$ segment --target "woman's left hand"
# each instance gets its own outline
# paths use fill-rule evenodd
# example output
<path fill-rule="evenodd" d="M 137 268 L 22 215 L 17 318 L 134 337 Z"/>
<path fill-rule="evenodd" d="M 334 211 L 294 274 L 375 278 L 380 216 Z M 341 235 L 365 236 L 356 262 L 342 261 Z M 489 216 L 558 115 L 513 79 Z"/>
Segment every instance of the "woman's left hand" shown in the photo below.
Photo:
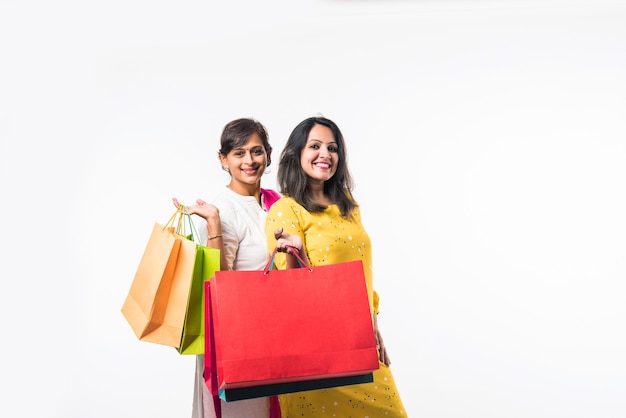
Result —
<path fill-rule="evenodd" d="M 379 353 L 379 358 L 381 362 L 387 366 L 389 366 L 391 363 L 390 359 L 383 341 L 382 335 L 378 327 L 377 318 L 377 314 L 374 314 L 373 318 L 376 341 L 377 346 Z"/>
<path fill-rule="evenodd" d="M 377 328 L 376 333 L 376 337 L 377 345 L 379 352 L 379 358 L 381 362 L 388 366 L 392 363 L 391 362 L 385 346 L 380 332 Z"/>

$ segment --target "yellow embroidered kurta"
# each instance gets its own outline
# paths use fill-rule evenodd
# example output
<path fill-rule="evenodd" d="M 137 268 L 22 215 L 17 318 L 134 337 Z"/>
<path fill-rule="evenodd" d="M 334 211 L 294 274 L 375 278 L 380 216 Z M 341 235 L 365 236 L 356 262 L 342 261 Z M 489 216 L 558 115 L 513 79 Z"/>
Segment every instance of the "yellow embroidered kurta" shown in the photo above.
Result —
<path fill-rule="evenodd" d="M 274 250 L 276 242 L 273 234 L 276 229 L 282 227 L 286 233 L 301 235 L 310 263 L 315 266 L 358 260 L 362 260 L 365 273 L 368 295 L 372 312 L 378 312 L 378 296 L 373 289 L 372 276 L 372 257 L 370 239 L 361 222 L 360 211 L 357 207 L 350 218 L 342 218 L 337 205 L 331 205 L 323 213 L 310 213 L 293 199 L 283 196 L 269 210 L 266 223 L 266 233 L 268 240 L 268 248 Z M 280 395 L 282 418 L 323 417 L 352 418 L 378 418 L 407 417 L 390 369 L 380 362 L 380 368 L 374 372 L 374 381 L 370 383 Z M 285 254 L 277 254 L 275 263 L 278 268 L 285 269 Z"/>

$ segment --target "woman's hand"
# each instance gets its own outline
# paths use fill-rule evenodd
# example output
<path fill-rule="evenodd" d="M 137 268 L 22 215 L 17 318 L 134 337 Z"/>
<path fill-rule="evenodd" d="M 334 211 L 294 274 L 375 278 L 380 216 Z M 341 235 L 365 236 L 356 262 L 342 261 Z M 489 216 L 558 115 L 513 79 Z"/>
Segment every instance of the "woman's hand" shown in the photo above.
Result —
<path fill-rule="evenodd" d="M 205 245 L 210 247 L 223 249 L 217 245 L 220 243 L 211 243 L 213 238 L 217 238 L 222 236 L 221 220 L 219 214 L 219 210 L 215 205 L 207 203 L 200 199 L 197 199 L 195 205 L 183 206 L 184 212 L 188 214 L 195 214 L 205 219 L 207 223 L 207 231 L 209 239 Z M 177 198 L 173 197 L 172 201 L 177 208 L 181 206 Z M 224 261 L 222 261 L 222 265 L 226 265 Z M 222 250 L 222 255 L 224 254 Z"/>
<path fill-rule="evenodd" d="M 283 232 L 283 228 L 279 228 L 274 231 L 275 240 L 277 240 L 276 245 L 277 251 L 282 252 L 289 254 L 293 254 L 295 249 L 301 254 L 303 251 L 303 245 L 301 237 L 298 235 L 294 235 Z"/>
<path fill-rule="evenodd" d="M 216 219 L 219 220 L 219 209 L 215 206 L 204 201 L 200 199 L 196 199 L 196 205 L 184 206 L 186 213 L 191 214 L 195 214 L 203 218 L 208 221 L 212 219 Z M 182 206 L 181 205 L 175 196 L 172 200 L 176 207 Z"/>
<path fill-rule="evenodd" d="M 277 241 L 276 244 L 276 248 L 278 252 L 283 252 L 289 255 L 286 261 L 286 269 L 302 267 L 299 260 L 300 258 L 306 265 L 310 264 L 306 253 L 302 239 L 299 235 L 284 233 L 283 228 L 279 228 L 274 231 L 274 235 Z"/>
<path fill-rule="evenodd" d="M 379 358 L 381 362 L 387 366 L 389 366 L 391 363 L 390 359 L 383 341 L 382 335 L 378 327 L 377 320 L 377 314 L 374 314 L 374 328 L 376 340 L 377 347 L 379 352 Z"/>

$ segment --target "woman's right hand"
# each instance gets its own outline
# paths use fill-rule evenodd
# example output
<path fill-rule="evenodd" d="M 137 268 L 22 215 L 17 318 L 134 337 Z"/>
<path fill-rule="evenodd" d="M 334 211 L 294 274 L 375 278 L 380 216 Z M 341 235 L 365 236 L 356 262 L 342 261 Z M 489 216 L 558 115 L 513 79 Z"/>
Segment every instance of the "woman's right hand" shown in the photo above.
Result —
<path fill-rule="evenodd" d="M 184 206 L 186 209 L 188 214 L 196 214 L 201 217 L 208 221 L 212 219 L 219 220 L 219 209 L 214 205 L 206 202 L 198 198 L 195 205 Z M 177 208 L 181 205 L 177 198 L 172 198 L 173 203 Z"/>
<path fill-rule="evenodd" d="M 295 248 L 299 253 L 302 253 L 303 245 L 301 237 L 297 235 L 288 234 L 283 231 L 283 228 L 279 228 L 274 231 L 275 240 L 277 240 L 276 244 L 276 248 L 278 252 L 284 252 L 288 254 L 292 254 Z"/>
<path fill-rule="evenodd" d="M 283 252 L 290 255 L 286 261 L 286 269 L 301 267 L 300 260 L 302 260 L 306 265 L 310 264 L 308 258 L 301 236 L 294 234 L 284 233 L 283 228 L 279 228 L 274 231 L 274 235 L 277 241 L 276 244 L 276 248 L 278 252 Z"/>

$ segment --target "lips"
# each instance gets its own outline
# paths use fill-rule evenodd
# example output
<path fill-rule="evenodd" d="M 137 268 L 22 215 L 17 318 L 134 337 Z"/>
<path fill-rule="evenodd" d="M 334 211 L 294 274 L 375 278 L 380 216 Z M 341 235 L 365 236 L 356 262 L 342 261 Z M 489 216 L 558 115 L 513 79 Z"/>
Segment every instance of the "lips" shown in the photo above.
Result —
<path fill-rule="evenodd" d="M 330 169 L 330 164 L 326 162 L 318 162 L 314 164 L 317 167 L 321 169 L 327 170 Z"/>
<path fill-rule="evenodd" d="M 249 175 L 254 175 L 256 174 L 258 170 L 255 168 L 256 169 L 249 168 L 251 169 L 243 169 L 241 170 L 244 174 Z"/>

